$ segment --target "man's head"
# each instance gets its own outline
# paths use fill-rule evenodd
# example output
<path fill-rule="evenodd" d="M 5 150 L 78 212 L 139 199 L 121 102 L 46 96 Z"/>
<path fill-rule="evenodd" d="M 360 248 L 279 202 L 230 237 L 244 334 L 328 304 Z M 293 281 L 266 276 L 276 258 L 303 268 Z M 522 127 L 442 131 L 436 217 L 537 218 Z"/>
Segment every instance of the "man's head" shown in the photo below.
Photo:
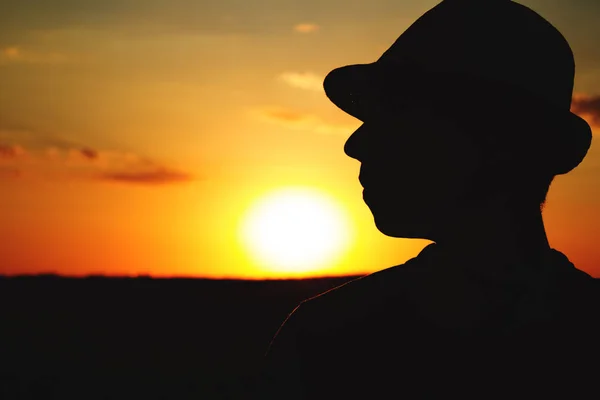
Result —
<path fill-rule="evenodd" d="M 347 141 L 344 149 L 347 155 L 361 162 L 360 181 L 364 188 L 364 200 L 373 213 L 378 229 L 388 236 L 436 240 L 438 234 L 459 218 L 476 209 L 482 210 L 502 203 L 521 210 L 540 211 L 553 178 L 555 174 L 536 166 L 533 156 L 525 151 L 523 145 L 517 149 L 511 143 L 512 138 L 525 135 L 527 129 L 542 129 L 543 125 L 506 118 L 507 123 L 494 123 L 489 112 L 460 113 L 450 107 L 415 105 L 364 123 Z"/>
<path fill-rule="evenodd" d="M 570 112 L 575 72 L 574 56 L 566 40 L 558 30 L 531 9 L 510 0 L 444 0 L 413 23 L 375 63 L 344 66 L 333 70 L 325 77 L 324 88 L 330 100 L 344 111 L 364 122 L 346 143 L 346 153 L 362 162 L 360 180 L 365 187 L 365 200 L 373 212 L 379 230 L 391 236 L 433 239 L 434 231 L 445 224 L 456 223 L 456 214 L 462 211 L 500 202 L 514 210 L 531 209 L 539 211 L 554 176 L 567 173 L 579 165 L 591 145 L 591 128 L 582 118 Z"/>

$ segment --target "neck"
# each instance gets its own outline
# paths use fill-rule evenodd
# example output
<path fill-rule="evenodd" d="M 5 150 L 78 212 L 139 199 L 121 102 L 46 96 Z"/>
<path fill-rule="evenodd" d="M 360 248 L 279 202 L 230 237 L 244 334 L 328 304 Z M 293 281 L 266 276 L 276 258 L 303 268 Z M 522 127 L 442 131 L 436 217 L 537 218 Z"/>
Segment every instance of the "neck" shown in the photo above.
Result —
<path fill-rule="evenodd" d="M 544 259 L 551 250 L 545 230 L 541 210 L 535 207 L 527 209 L 520 207 L 511 207 L 505 202 L 476 209 L 472 209 L 459 217 L 454 217 L 452 222 L 447 225 L 452 231 L 440 236 L 436 243 L 448 261 L 453 265 L 461 265 L 469 269 L 476 269 L 478 274 L 493 276 L 500 278 L 528 272 L 534 273 L 543 267 Z"/>

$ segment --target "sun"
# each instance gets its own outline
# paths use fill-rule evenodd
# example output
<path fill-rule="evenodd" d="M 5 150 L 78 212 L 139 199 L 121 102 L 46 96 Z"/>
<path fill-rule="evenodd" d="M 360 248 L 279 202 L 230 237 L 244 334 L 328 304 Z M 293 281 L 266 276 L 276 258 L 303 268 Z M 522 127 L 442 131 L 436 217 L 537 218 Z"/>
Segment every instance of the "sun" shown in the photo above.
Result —
<path fill-rule="evenodd" d="M 327 266 L 343 255 L 350 242 L 350 225 L 341 205 L 321 191 L 307 188 L 288 188 L 275 191 L 263 197 L 251 207 L 241 225 L 240 233 L 242 242 L 247 250 L 264 268 L 274 271 L 301 274 L 317 271 Z"/>

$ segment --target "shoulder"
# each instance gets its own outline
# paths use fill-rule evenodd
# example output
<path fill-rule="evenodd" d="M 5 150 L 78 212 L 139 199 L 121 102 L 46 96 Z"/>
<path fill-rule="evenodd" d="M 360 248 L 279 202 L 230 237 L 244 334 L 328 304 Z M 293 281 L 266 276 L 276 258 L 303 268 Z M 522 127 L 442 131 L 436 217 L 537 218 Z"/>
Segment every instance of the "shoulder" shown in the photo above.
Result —
<path fill-rule="evenodd" d="M 337 370 L 340 386 L 353 379 L 356 365 L 372 365 L 382 353 L 391 354 L 404 343 L 401 330 L 410 324 L 411 316 L 403 295 L 403 287 L 409 286 L 421 264 L 414 258 L 401 265 L 394 266 L 344 284 L 301 302 L 289 315 L 281 326 L 271 342 L 265 358 L 265 375 L 270 382 L 279 382 L 276 387 L 301 387 L 305 390 L 309 390 L 308 386 L 321 386 L 336 387 L 338 384 L 321 382 L 321 376 L 333 381 L 332 373 Z M 368 371 L 361 371 L 363 380 Z"/>
<path fill-rule="evenodd" d="M 405 294 L 409 287 L 419 279 L 419 275 L 422 275 L 422 265 L 417 258 L 412 258 L 403 264 L 391 267 L 351 281 L 303 301 L 294 311 L 290 319 L 294 317 L 290 323 L 297 327 L 301 326 L 308 334 L 318 334 L 325 331 L 332 332 L 341 329 L 347 330 L 351 326 L 362 325 L 366 320 L 377 318 L 392 307 L 398 311 L 405 306 Z"/>
<path fill-rule="evenodd" d="M 406 293 L 425 280 L 427 259 L 421 255 L 427 250 L 427 246 L 419 255 L 400 265 L 394 266 L 351 281 L 303 301 L 290 313 L 274 336 L 267 354 L 284 353 L 288 354 L 301 352 L 314 346 L 324 346 L 333 342 L 350 342 L 369 339 L 368 335 L 379 330 L 379 332 L 397 329 L 390 324 L 398 325 L 399 320 L 409 321 L 411 309 L 406 299 Z"/>

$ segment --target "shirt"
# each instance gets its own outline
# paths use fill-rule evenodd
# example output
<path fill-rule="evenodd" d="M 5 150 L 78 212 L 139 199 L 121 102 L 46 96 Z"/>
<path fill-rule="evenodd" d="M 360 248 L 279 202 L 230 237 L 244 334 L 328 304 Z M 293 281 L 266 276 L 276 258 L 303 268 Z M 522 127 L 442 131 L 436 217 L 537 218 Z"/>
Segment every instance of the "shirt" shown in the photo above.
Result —
<path fill-rule="evenodd" d="M 570 398 L 599 398 L 600 393 L 589 395 L 599 374 L 600 344 L 598 280 L 575 268 L 565 255 L 553 249 L 543 271 L 532 279 L 497 283 L 465 279 L 459 266 L 448 267 L 435 244 L 430 244 L 416 257 L 403 264 L 355 280 L 302 302 L 287 318 L 275 336 L 265 358 L 259 388 L 259 399 L 321 399 L 437 398 L 455 396 L 478 398 L 528 398 L 549 395 Z"/>

